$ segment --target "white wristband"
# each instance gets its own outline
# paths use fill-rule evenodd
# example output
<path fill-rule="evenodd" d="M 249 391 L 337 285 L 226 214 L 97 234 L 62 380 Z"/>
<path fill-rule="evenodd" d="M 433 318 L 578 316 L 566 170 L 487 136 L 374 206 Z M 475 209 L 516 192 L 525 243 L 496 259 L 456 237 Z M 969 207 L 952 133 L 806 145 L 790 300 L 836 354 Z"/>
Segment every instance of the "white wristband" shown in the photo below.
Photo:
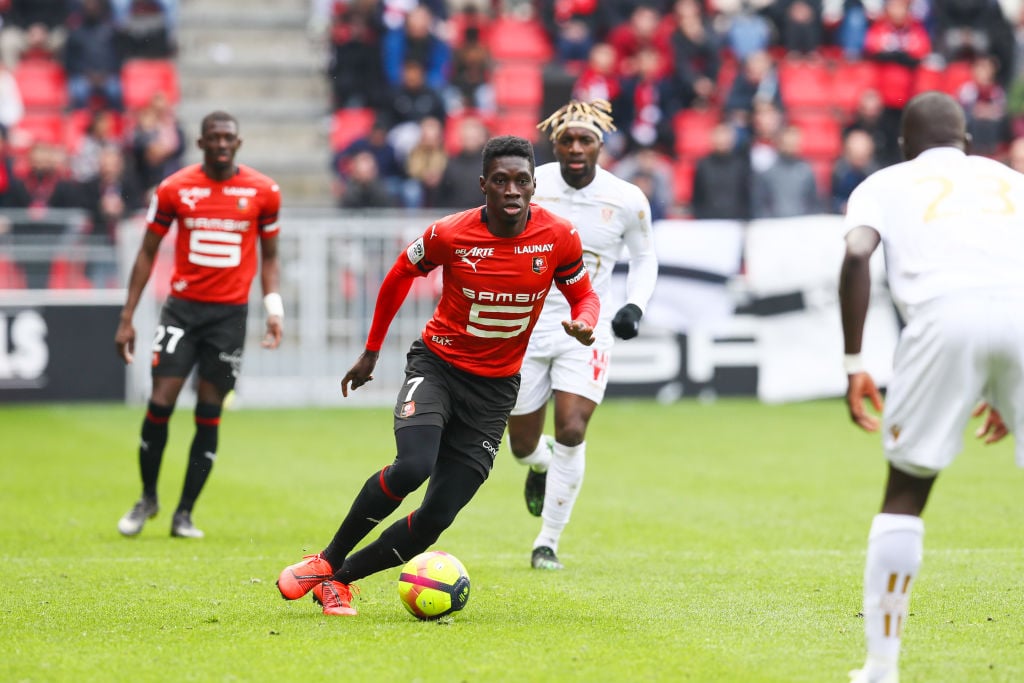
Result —
<path fill-rule="evenodd" d="M 861 354 L 857 353 L 858 354 L 845 354 L 843 358 L 843 366 L 847 375 L 850 375 L 865 372 L 865 369 Z"/>
<path fill-rule="evenodd" d="M 277 316 L 283 318 L 284 316 L 284 309 L 282 297 L 278 292 L 272 292 L 265 295 L 263 301 L 266 312 L 268 316 Z"/>

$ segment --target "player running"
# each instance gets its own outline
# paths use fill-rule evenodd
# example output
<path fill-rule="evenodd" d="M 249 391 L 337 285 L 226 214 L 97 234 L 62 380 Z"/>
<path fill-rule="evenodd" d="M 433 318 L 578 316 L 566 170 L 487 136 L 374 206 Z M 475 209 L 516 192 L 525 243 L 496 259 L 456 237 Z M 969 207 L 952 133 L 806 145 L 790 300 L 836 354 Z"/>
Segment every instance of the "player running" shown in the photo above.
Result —
<path fill-rule="evenodd" d="M 197 402 L 195 408 L 195 429 L 182 493 L 171 523 L 171 536 L 201 539 L 204 533 L 194 526 L 190 514 L 211 470 L 217 452 L 219 424 L 225 395 L 234 387 L 242 359 L 250 287 L 261 259 L 260 275 L 267 317 L 263 347 L 274 349 L 281 343 L 284 307 L 279 292 L 278 233 L 279 187 L 271 178 L 233 161 L 242 142 L 235 117 L 218 110 L 203 118 L 198 143 L 204 162 L 187 167 L 169 176 L 158 186 L 147 214 L 147 228 L 130 276 L 127 296 L 115 337 L 116 350 L 126 363 L 132 363 L 137 335 L 131 319 L 150 276 L 160 243 L 176 223 L 175 258 L 170 295 L 163 306 L 152 349 L 152 390 L 142 427 L 139 454 L 143 496 L 118 522 L 119 533 L 134 537 L 158 511 L 157 481 L 168 432 L 168 423 L 179 394 L 192 368 L 198 366 Z"/>
<path fill-rule="evenodd" d="M 358 579 L 404 563 L 433 544 L 488 477 L 519 388 L 519 371 L 527 343 L 553 282 L 570 302 L 562 332 L 585 346 L 593 343 L 600 305 L 586 271 L 579 236 L 569 222 L 530 202 L 535 188 L 533 147 L 523 138 L 504 136 L 491 139 L 484 148 L 480 187 L 486 199 L 485 206 L 451 215 L 434 223 L 399 256 L 381 285 L 365 350 L 340 382 L 344 396 L 370 381 L 387 331 L 415 279 L 441 267 L 443 288 L 435 313 L 408 352 L 405 377 L 394 408 L 394 429 L 397 452 L 394 462 L 368 477 L 333 539 L 322 552 L 283 569 L 276 584 L 285 599 L 298 599 L 311 590 L 327 615 L 353 615 L 351 584 Z M 355 545 L 429 478 L 422 505 L 384 530 L 376 540 L 352 554 Z"/>
<path fill-rule="evenodd" d="M 571 221 L 578 229 L 595 291 L 606 304 L 613 268 L 625 245 L 630 255 L 625 304 L 612 317 L 611 308 L 602 306 L 603 315 L 595 329 L 595 345 L 584 349 L 561 335 L 559 322 L 568 314 L 568 302 L 555 291 L 549 296 L 527 350 L 522 370 L 522 385 L 509 422 L 509 445 L 518 462 L 530 466 L 524 488 L 528 512 L 543 519 L 541 529 L 533 544 L 531 564 L 536 569 L 562 569 L 557 556 L 558 545 L 580 491 L 585 470 L 586 432 L 589 420 L 605 394 L 614 335 L 624 340 L 636 337 L 644 310 L 654 290 L 658 267 L 652 235 L 649 201 L 638 187 L 618 178 L 597 164 L 605 133 L 616 129 L 610 116 L 610 103 L 600 100 L 585 104 L 573 99 L 537 127 L 549 131 L 556 161 L 538 168 L 536 203 Z M 548 401 L 554 396 L 554 436 L 543 435 Z"/>
<path fill-rule="evenodd" d="M 964 112 L 952 97 L 931 91 L 913 98 L 902 114 L 900 144 L 907 162 L 877 171 L 852 193 L 846 214 L 846 253 L 841 272 L 840 293 L 848 379 L 847 403 L 852 420 L 867 432 L 881 429 L 889 470 L 881 513 L 875 516 L 869 534 L 863 593 L 867 656 L 863 669 L 850 673 L 856 683 L 897 683 L 902 628 L 907 620 L 910 592 L 922 561 L 924 524 L 920 516 L 937 476 L 962 449 L 962 434 L 979 396 L 993 406 L 977 435 L 990 444 L 1006 436 L 1008 424 L 1018 432 L 1024 427 L 1024 218 L 1024 176 L 995 161 L 965 154 L 968 143 Z M 865 398 L 882 411 L 882 398 L 859 358 L 870 292 L 869 259 L 879 244 L 884 244 L 890 291 L 907 324 L 901 333 L 882 421 L 864 409 Z M 1016 452 L 1018 464 L 1024 466 L 1024 448 L 1018 438 Z M 987 406 L 983 403 L 973 414 L 982 415 Z"/>

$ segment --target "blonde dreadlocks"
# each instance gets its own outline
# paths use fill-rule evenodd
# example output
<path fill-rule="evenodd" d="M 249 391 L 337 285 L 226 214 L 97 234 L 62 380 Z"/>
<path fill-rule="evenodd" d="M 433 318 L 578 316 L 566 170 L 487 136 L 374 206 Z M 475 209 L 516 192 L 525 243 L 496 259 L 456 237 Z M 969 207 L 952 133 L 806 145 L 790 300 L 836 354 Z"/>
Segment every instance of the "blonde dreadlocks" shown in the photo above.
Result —
<path fill-rule="evenodd" d="M 549 138 L 553 141 L 568 128 L 573 127 L 583 128 L 594 132 L 600 140 L 604 133 L 617 130 L 611 117 L 611 105 L 607 100 L 597 99 L 590 102 L 583 102 L 573 99 L 567 104 L 560 108 L 537 126 L 539 130 L 549 129 Z"/>

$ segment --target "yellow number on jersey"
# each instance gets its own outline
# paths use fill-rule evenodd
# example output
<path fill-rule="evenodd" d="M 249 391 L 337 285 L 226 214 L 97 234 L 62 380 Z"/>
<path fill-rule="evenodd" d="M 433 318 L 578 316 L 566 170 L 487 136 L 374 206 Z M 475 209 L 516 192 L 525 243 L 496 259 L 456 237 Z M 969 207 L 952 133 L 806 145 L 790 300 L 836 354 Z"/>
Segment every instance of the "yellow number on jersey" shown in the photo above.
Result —
<path fill-rule="evenodd" d="M 976 178 L 977 186 L 973 189 L 977 191 L 977 199 L 979 206 L 978 213 L 992 215 L 1012 215 L 1016 214 L 1016 208 L 1010 197 L 1010 184 L 1004 179 L 993 176 L 980 176 Z M 949 177 L 934 176 L 919 179 L 916 184 L 933 183 L 938 183 L 938 192 L 926 208 L 922 219 L 926 223 L 942 218 L 953 217 L 962 215 L 962 211 L 948 208 L 944 211 L 942 206 L 954 191 L 954 183 Z"/>

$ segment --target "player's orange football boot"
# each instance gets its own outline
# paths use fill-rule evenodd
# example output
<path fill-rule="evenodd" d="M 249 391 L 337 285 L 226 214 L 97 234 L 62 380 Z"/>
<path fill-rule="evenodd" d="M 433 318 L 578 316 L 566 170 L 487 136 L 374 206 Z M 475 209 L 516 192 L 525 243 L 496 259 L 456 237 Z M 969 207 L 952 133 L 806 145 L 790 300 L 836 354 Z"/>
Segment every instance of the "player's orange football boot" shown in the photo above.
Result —
<path fill-rule="evenodd" d="M 322 606 L 324 614 L 334 616 L 355 616 L 358 612 L 351 604 L 353 594 L 352 589 L 359 590 L 355 586 L 332 580 L 326 580 L 313 588 L 313 600 Z"/>
<path fill-rule="evenodd" d="M 331 577 L 334 572 L 328 561 L 319 554 L 304 556 L 303 561 L 289 566 L 282 570 L 276 584 L 283 598 L 290 600 L 294 600 L 302 597 L 317 585 Z"/>

